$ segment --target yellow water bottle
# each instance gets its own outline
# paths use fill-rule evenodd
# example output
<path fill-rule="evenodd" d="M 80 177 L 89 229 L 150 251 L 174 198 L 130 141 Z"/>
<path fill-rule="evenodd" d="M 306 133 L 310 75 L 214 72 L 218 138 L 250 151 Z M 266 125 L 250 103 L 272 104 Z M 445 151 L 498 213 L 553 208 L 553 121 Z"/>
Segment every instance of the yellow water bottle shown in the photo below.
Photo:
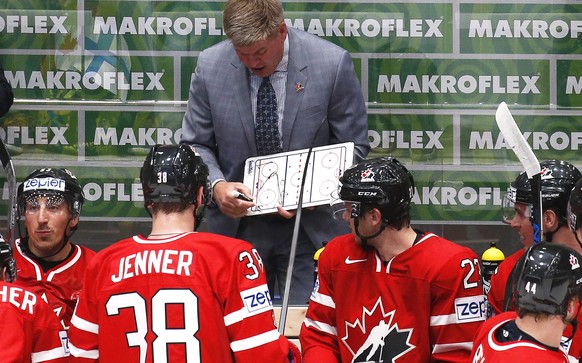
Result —
<path fill-rule="evenodd" d="M 316 251 L 313 258 L 314 262 L 314 283 L 317 282 L 318 268 L 318 263 L 319 257 L 322 252 L 325 248 L 325 246 L 327 243 L 328 242 L 323 242 L 322 244 L 323 246 Z"/>
<path fill-rule="evenodd" d="M 484 292 L 486 295 L 489 291 L 491 285 L 490 284 L 491 277 L 501 262 L 505 259 L 505 255 L 501 250 L 496 247 L 496 242 L 491 242 L 489 247 L 482 255 L 481 261 L 481 265 L 483 288 Z"/>

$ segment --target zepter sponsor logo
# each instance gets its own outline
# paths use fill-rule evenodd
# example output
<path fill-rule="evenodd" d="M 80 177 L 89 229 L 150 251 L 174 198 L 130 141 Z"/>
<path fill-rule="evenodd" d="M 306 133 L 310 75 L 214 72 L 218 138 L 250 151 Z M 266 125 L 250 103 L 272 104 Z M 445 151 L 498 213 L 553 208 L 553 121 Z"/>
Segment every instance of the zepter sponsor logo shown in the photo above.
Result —
<path fill-rule="evenodd" d="M 240 295 L 249 314 L 255 314 L 272 309 L 272 303 L 267 285 L 262 285 L 247 290 L 241 291 Z"/>
<path fill-rule="evenodd" d="M 458 323 L 467 323 L 472 322 L 481 321 L 485 320 L 486 306 L 486 300 L 484 295 L 478 295 L 480 296 L 475 296 L 460 298 L 455 299 L 455 305 L 456 319 Z"/>
<path fill-rule="evenodd" d="M 45 178 L 34 178 L 24 181 L 23 191 L 39 190 L 52 190 L 64 192 L 65 190 L 65 180 L 49 177 Z"/>

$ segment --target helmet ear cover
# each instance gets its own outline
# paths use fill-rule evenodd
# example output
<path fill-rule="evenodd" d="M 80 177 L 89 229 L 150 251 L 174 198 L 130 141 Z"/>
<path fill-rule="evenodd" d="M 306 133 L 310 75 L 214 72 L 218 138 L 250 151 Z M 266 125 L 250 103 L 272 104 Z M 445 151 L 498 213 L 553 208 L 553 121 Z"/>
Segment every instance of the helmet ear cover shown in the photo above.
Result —
<path fill-rule="evenodd" d="M 571 230 L 578 239 L 577 230 L 582 227 L 582 177 L 576 183 L 570 194 L 569 199 L 567 210 L 568 219 L 568 223 Z"/>

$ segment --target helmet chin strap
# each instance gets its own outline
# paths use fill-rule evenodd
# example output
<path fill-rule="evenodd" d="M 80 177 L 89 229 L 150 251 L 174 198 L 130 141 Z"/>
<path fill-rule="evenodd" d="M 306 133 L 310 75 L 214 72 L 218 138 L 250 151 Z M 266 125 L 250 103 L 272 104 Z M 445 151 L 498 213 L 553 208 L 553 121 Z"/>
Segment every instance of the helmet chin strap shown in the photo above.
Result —
<path fill-rule="evenodd" d="M 377 237 L 385 228 L 384 222 L 383 224 L 382 222 L 381 226 L 378 231 L 372 234 L 367 236 L 363 236 L 359 231 L 359 218 L 354 218 L 354 224 L 356 235 L 362 240 L 362 244 L 366 247 L 368 247 L 367 241 L 370 239 Z"/>
<path fill-rule="evenodd" d="M 199 207 L 198 203 L 193 203 L 194 207 L 193 213 L 195 221 L 194 231 L 197 231 L 203 219 L 205 212 L 205 208 L 206 206 L 202 203 L 201 207 L 200 205 Z"/>

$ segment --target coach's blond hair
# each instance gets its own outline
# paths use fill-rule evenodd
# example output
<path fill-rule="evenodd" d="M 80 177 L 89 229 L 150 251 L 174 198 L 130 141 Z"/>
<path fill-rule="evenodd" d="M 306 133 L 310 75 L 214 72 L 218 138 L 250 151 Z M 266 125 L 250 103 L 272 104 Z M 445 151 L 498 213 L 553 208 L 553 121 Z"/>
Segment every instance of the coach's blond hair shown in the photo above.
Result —
<path fill-rule="evenodd" d="M 276 34 L 281 24 L 284 20 L 283 8 L 280 0 L 230 0 L 226 3 L 223 15 L 223 24 L 225 33 L 235 46 L 247 46 L 266 39 Z"/>

